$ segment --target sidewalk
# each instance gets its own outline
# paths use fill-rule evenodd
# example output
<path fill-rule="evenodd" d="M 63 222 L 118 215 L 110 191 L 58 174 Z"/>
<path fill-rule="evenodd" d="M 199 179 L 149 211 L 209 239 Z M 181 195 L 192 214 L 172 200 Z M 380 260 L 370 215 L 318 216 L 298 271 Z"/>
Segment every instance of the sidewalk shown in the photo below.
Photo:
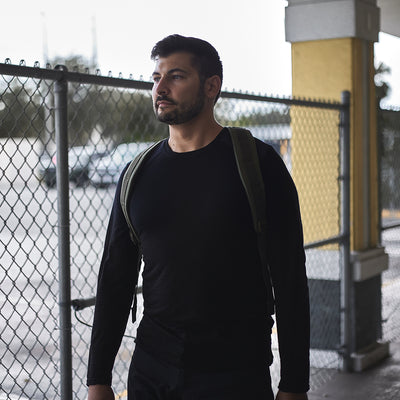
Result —
<path fill-rule="evenodd" d="M 381 362 L 377 366 L 360 373 L 346 373 L 338 372 L 331 380 L 315 390 L 308 392 L 309 400 L 364 400 L 368 399 L 375 400 L 400 400 L 400 342 L 395 342 L 390 344 L 390 357 Z"/>

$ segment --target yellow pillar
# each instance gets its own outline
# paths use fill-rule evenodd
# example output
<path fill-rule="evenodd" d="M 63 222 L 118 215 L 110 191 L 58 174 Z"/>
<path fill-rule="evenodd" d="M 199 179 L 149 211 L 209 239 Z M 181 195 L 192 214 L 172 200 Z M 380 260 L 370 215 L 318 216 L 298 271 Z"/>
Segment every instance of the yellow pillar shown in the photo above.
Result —
<path fill-rule="evenodd" d="M 351 176 L 351 241 L 353 250 L 364 250 L 378 245 L 378 197 L 377 164 L 376 111 L 373 75 L 373 43 L 356 38 L 333 39 L 297 42 L 292 44 L 292 96 L 340 101 L 341 91 L 348 90 L 351 94 L 351 163 L 352 167 Z M 298 164 L 296 169 L 296 139 L 294 134 L 293 143 L 293 170 L 296 181 L 307 178 L 304 174 L 305 169 Z M 311 212 L 315 212 L 316 205 L 304 202 L 304 214 L 308 213 L 307 206 L 312 207 Z M 304 153 L 305 145 L 301 157 L 306 162 L 315 157 L 311 153 L 308 158 Z M 329 153 L 332 148 L 327 142 L 327 147 L 318 151 Z M 315 148 L 308 146 L 309 152 L 316 152 Z M 331 231 L 338 230 L 333 225 Z M 296 180 L 296 173 L 300 174 Z M 320 136 L 325 133 L 319 132 Z"/>

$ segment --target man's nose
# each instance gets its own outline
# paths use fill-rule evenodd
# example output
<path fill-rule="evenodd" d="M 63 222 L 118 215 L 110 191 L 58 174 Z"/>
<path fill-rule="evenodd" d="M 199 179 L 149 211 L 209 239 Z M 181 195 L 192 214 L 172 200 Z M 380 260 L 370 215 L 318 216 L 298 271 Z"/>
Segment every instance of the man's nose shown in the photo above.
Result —
<path fill-rule="evenodd" d="M 159 94 L 165 94 L 169 92 L 167 81 L 163 76 L 159 81 L 156 88 L 156 92 Z"/>

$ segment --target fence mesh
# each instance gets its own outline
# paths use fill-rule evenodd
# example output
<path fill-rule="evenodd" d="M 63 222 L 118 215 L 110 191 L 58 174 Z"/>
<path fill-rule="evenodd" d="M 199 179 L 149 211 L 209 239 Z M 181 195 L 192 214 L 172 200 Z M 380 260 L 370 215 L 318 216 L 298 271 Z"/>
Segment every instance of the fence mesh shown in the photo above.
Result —
<path fill-rule="evenodd" d="M 0 185 L 2 195 L 0 201 L 1 224 L 0 229 L 0 355 L 2 368 L 0 372 L 0 394 L 10 399 L 60 399 L 60 380 L 59 271 L 56 172 L 57 160 L 55 137 L 54 81 L 47 78 L 37 79 L 39 68 L 23 71 L 22 77 L 6 74 L 0 75 Z M 153 116 L 150 91 L 139 82 L 136 88 L 117 88 L 120 84 L 108 85 L 100 83 L 68 83 L 69 177 L 71 299 L 91 299 L 96 293 L 97 276 L 108 219 L 114 195 L 115 185 L 122 167 L 145 145 L 167 135 L 166 127 L 156 122 Z M 326 239 L 339 233 L 339 112 L 334 109 L 287 104 L 284 100 L 225 94 L 216 107 L 216 117 L 223 124 L 249 127 L 256 136 L 269 143 L 281 154 L 298 187 L 303 215 L 306 242 Z M 313 387 L 328 378 L 333 368 L 338 368 L 340 360 L 337 350 L 340 344 L 339 302 L 340 258 L 337 244 L 307 250 L 307 264 L 312 302 L 319 306 L 312 310 L 313 349 L 311 353 Z M 89 307 L 72 313 L 73 398 L 86 398 L 85 382 L 93 309 Z M 115 364 L 113 382 L 117 398 L 126 398 L 127 369 L 134 346 L 136 324 L 129 324 Z M 277 383 L 279 372 L 276 332 L 273 333 L 273 350 L 276 356 L 272 371 L 273 382 Z M 139 296 L 139 315 L 142 310 L 142 300 Z"/>
<path fill-rule="evenodd" d="M 400 288 L 400 189 L 399 185 L 400 179 L 400 109 L 390 108 L 392 109 L 381 109 L 378 114 L 378 126 L 380 150 L 381 155 L 380 160 L 380 200 L 382 212 L 382 224 L 383 228 L 382 237 L 382 243 L 386 251 L 389 255 L 389 269 L 382 274 L 382 301 L 383 335 L 384 340 L 391 341 L 399 340 L 400 336 L 400 318 L 398 318 L 400 306 L 400 300 L 398 296 Z"/>

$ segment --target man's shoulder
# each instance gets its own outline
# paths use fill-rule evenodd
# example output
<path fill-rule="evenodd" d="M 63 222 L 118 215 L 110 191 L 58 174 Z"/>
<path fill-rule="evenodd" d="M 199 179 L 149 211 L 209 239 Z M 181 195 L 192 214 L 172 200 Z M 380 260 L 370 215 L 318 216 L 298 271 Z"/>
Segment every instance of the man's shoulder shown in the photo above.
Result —
<path fill-rule="evenodd" d="M 274 145 L 263 141 L 255 136 L 255 141 L 261 169 L 264 177 L 267 179 L 269 178 L 276 177 L 290 176 L 289 172 L 285 163 L 279 151 L 280 149 Z"/>
<path fill-rule="evenodd" d="M 276 163 L 281 164 L 282 160 L 275 147 L 271 144 L 263 141 L 257 137 L 254 133 L 251 128 L 243 127 L 224 127 L 220 135 L 220 139 L 230 146 L 232 146 L 232 142 L 230 138 L 229 132 L 234 129 L 240 132 L 240 130 L 244 131 L 250 132 L 251 136 L 253 136 L 256 146 L 257 152 L 259 159 L 262 164 L 268 163 L 272 163 L 274 166 Z"/>
<path fill-rule="evenodd" d="M 271 161 L 280 159 L 280 156 L 277 151 L 272 144 L 265 142 L 258 138 L 253 135 L 255 140 L 256 145 L 259 156 L 263 158 L 266 157 Z"/>
<path fill-rule="evenodd" d="M 168 140 L 164 138 L 158 141 L 151 143 L 143 150 L 138 154 L 136 156 L 132 161 L 137 163 L 140 159 L 139 165 L 141 166 L 148 162 L 149 159 L 162 156 L 162 155 L 166 153 L 162 150 L 165 148 L 165 142 Z"/>

